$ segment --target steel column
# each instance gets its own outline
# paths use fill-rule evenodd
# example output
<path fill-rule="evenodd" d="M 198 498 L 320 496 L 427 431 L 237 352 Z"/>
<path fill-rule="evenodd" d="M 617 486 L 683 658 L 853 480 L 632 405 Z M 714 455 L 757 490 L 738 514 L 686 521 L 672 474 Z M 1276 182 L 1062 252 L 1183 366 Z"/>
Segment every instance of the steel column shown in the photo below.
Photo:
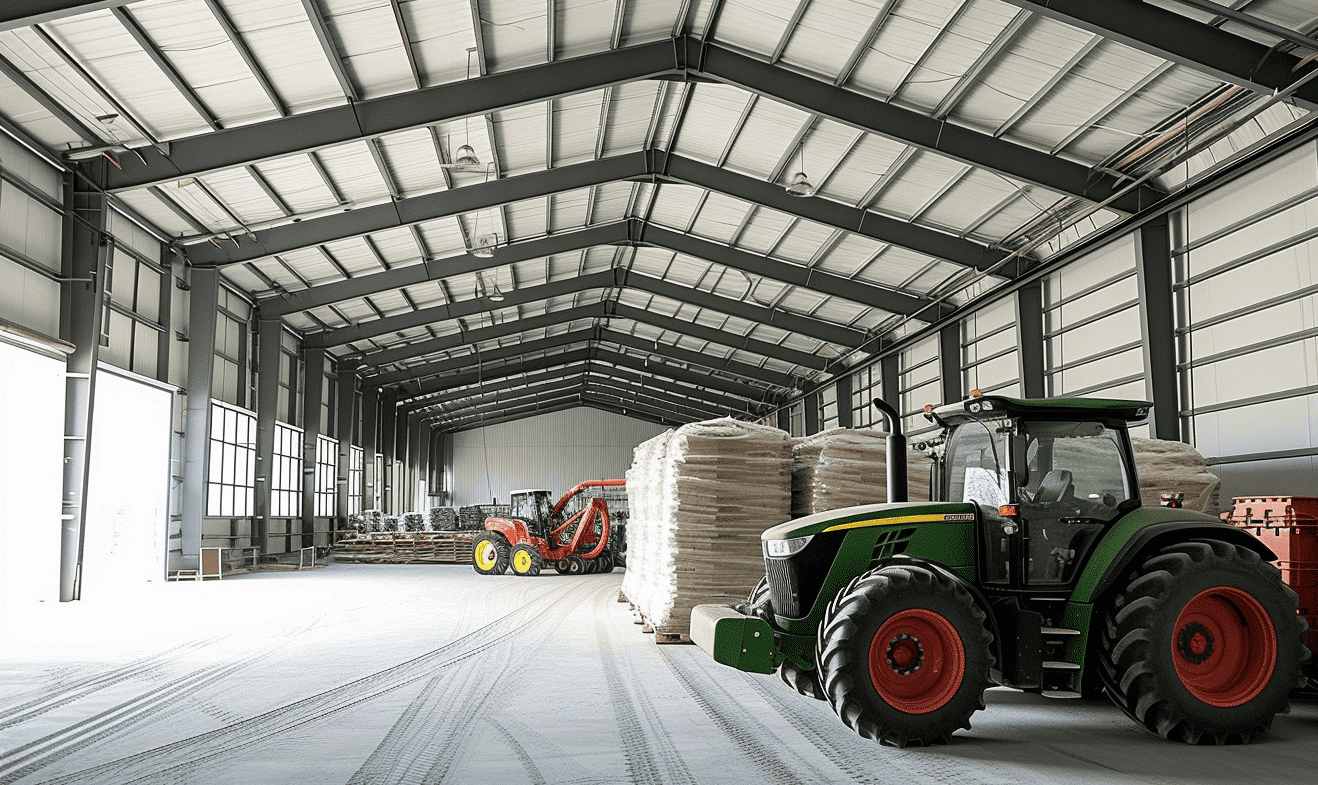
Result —
<path fill-rule="evenodd" d="M 275 422 L 278 408 L 283 320 L 258 315 L 257 382 L 256 411 L 257 419 L 256 469 L 252 534 L 252 544 L 261 549 L 262 555 L 270 552 L 269 538 L 274 459 Z"/>
<path fill-rule="evenodd" d="M 1042 282 L 1037 280 L 1024 285 L 1016 291 L 1015 310 L 1018 335 L 1018 371 L 1022 396 L 1028 399 L 1046 398 L 1045 350 Z"/>
<path fill-rule="evenodd" d="M 396 389 L 387 388 L 379 396 L 380 412 L 379 417 L 379 452 L 383 455 L 382 487 L 378 489 L 379 508 L 383 511 L 390 513 L 394 512 L 395 495 L 394 481 L 392 475 L 396 449 L 396 437 L 397 403 L 398 393 Z"/>
<path fill-rule="evenodd" d="M 364 381 L 362 385 L 361 416 L 361 438 L 363 453 L 362 505 L 364 510 L 378 508 L 377 488 L 375 486 L 375 469 L 378 446 L 379 400 L 377 386 Z"/>
<path fill-rule="evenodd" d="M 301 494 L 302 501 L 301 518 L 302 534 L 300 547 L 315 546 L 315 492 L 317 484 L 317 444 L 321 431 L 321 404 L 325 391 L 324 378 L 326 354 L 324 349 L 306 349 L 304 353 L 304 374 L 305 382 L 302 399 L 303 451 Z"/>
<path fill-rule="evenodd" d="M 820 409 L 821 397 L 819 392 L 815 391 L 807 394 L 803 402 L 804 406 L 805 434 L 808 436 L 821 432 L 820 415 Z"/>
<path fill-rule="evenodd" d="M 777 428 L 785 432 L 790 433 L 791 425 L 790 408 L 785 406 L 779 409 L 776 414 Z"/>
<path fill-rule="evenodd" d="M 880 359 L 880 385 L 881 393 L 880 397 L 900 414 L 902 413 L 899 354 L 891 354 Z M 875 416 L 873 422 L 882 423 L 883 417 Z"/>
<path fill-rule="evenodd" d="M 356 361 L 342 360 L 337 363 L 337 410 L 334 414 L 336 423 L 335 433 L 338 440 L 338 459 L 335 483 L 335 514 L 330 526 L 329 545 L 334 543 L 334 528 L 347 528 L 351 451 L 357 412 Z"/>
<path fill-rule="evenodd" d="M 66 361 L 62 521 L 60 575 L 60 602 L 80 600 L 87 508 L 88 468 L 93 430 L 97 365 L 108 293 L 106 283 L 110 241 L 106 233 L 109 205 L 105 193 L 86 185 L 84 180 L 66 176 L 64 192 L 66 210 L 63 229 L 63 267 L 67 280 L 61 284 L 61 338 L 75 346 Z M 106 162 L 100 161 L 88 170 L 98 182 L 104 182 Z"/>
<path fill-rule="evenodd" d="M 1173 270 L 1169 222 L 1166 215 L 1144 224 L 1140 229 L 1137 247 L 1137 272 L 1140 307 L 1141 332 L 1146 373 L 1145 387 L 1147 398 L 1154 403 L 1150 419 L 1150 431 L 1153 438 L 1181 441 L 1174 301 L 1173 296 Z"/>
<path fill-rule="evenodd" d="M 838 412 L 838 426 L 842 428 L 853 428 L 852 397 L 853 393 L 851 373 L 844 368 L 836 380 L 836 393 Z"/>
<path fill-rule="evenodd" d="M 191 274 L 188 321 L 188 357 L 186 391 L 186 427 L 184 439 L 184 455 L 181 542 L 184 557 L 199 557 L 203 533 L 203 521 L 206 516 L 206 500 L 213 389 L 213 373 L 218 312 L 219 276 L 215 269 L 192 269 Z"/>
<path fill-rule="evenodd" d="M 956 321 L 941 328 L 939 332 L 939 354 L 940 390 L 944 404 L 961 400 L 967 392 L 963 389 L 962 376 L 961 321 Z"/>

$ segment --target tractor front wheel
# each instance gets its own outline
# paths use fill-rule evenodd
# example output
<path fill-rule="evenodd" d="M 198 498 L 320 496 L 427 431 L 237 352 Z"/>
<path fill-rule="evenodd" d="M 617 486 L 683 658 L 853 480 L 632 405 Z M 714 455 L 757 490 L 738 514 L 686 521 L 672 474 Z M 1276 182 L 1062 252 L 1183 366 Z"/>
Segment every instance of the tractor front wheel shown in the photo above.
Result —
<path fill-rule="evenodd" d="M 510 557 L 510 566 L 514 574 L 521 576 L 536 576 L 540 574 L 543 564 L 541 556 L 535 548 L 523 542 L 512 549 Z"/>
<path fill-rule="evenodd" d="M 1288 693 L 1300 681 L 1300 667 L 1308 652 L 1300 640 L 1307 625 L 1296 613 L 1298 596 L 1282 583 L 1278 571 L 1249 549 L 1220 541 L 1195 541 L 1171 546 L 1146 560 L 1109 607 L 1102 656 L 1109 694 L 1124 712 L 1153 732 L 1176 742 L 1213 744 L 1250 743 L 1267 732 L 1276 713 L 1288 711 Z"/>
<path fill-rule="evenodd" d="M 585 561 L 578 556 L 572 555 L 563 560 L 567 565 L 566 573 L 570 575 L 581 575 L 586 571 Z"/>
<path fill-rule="evenodd" d="M 790 659 L 784 661 L 778 671 L 779 679 L 799 694 L 813 699 L 822 700 L 827 700 L 818 679 L 818 670 L 805 670 Z"/>
<path fill-rule="evenodd" d="M 955 730 L 970 727 L 969 717 L 984 707 L 983 694 L 989 683 L 989 670 L 994 660 L 990 648 L 992 637 L 985 624 L 985 615 L 966 590 L 948 577 L 919 565 L 878 568 L 855 578 L 829 606 L 820 625 L 815 658 L 824 696 L 844 723 L 863 736 L 887 745 L 902 747 L 948 741 Z"/>
<path fill-rule="evenodd" d="M 598 567 L 598 572 L 603 573 L 610 573 L 614 570 L 615 566 L 614 558 L 612 553 L 606 550 L 597 557 Z"/>
<path fill-rule="evenodd" d="M 561 575 L 571 574 L 569 559 L 564 558 L 553 562 L 554 569 Z"/>
<path fill-rule="evenodd" d="M 483 575 L 503 575 L 507 569 L 509 561 L 509 545 L 507 541 L 502 535 L 495 532 L 486 532 L 476 538 L 473 548 L 473 567 L 476 572 Z"/>

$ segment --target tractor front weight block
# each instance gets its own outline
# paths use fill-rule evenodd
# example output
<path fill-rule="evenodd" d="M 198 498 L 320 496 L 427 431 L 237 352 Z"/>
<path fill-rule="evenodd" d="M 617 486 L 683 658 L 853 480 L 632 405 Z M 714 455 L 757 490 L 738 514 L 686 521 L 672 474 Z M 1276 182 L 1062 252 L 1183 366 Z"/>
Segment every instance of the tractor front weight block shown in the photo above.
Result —
<path fill-rule="evenodd" d="M 758 673 L 772 673 L 775 665 L 775 647 L 773 630 L 766 621 L 757 617 L 746 616 L 729 605 L 707 604 L 694 607 L 691 616 L 690 639 L 717 662 L 744 671 Z"/>

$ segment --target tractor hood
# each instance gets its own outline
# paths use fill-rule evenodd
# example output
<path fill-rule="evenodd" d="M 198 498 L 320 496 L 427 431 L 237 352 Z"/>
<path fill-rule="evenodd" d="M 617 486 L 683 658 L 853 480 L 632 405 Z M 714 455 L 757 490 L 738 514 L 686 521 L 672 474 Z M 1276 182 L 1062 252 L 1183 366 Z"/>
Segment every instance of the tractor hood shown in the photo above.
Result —
<path fill-rule="evenodd" d="M 831 530 L 890 524 L 905 523 L 953 521 L 974 521 L 975 507 L 970 503 L 924 502 L 899 502 L 894 503 L 861 505 L 831 510 L 782 523 L 767 530 L 761 536 L 762 541 L 781 540 L 810 536 Z"/>

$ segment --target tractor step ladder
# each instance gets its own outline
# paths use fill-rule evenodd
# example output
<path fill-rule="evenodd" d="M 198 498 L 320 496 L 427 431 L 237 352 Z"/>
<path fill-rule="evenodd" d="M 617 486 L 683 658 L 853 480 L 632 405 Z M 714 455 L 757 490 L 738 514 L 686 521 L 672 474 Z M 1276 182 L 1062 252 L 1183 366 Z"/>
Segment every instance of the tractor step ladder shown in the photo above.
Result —
<path fill-rule="evenodd" d="M 1080 665 L 1064 660 L 1065 651 L 1069 642 L 1082 634 L 1078 630 L 1045 626 L 1041 631 L 1044 644 L 1043 679 L 1041 693 L 1044 697 L 1066 699 L 1076 699 L 1082 697 L 1078 680 L 1081 669 Z"/>

